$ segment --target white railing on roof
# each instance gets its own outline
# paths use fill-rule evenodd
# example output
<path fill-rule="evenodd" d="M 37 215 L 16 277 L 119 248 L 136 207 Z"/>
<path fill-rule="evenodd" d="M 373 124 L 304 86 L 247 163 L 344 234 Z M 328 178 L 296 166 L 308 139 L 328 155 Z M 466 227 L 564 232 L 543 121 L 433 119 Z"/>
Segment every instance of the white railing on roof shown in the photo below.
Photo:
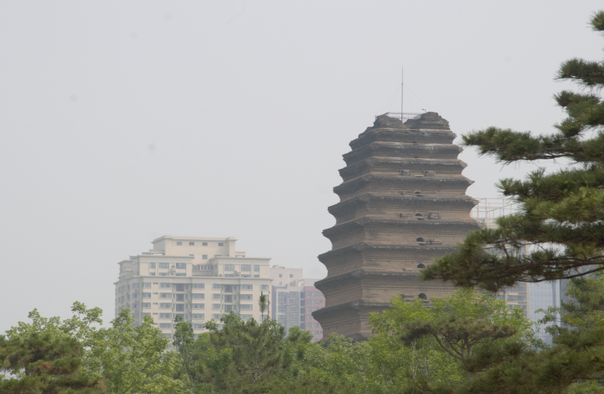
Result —
<path fill-rule="evenodd" d="M 478 204 L 471 210 L 471 217 L 485 224 L 491 223 L 497 218 L 501 216 L 517 213 L 519 209 L 519 203 L 509 198 L 477 198 Z"/>

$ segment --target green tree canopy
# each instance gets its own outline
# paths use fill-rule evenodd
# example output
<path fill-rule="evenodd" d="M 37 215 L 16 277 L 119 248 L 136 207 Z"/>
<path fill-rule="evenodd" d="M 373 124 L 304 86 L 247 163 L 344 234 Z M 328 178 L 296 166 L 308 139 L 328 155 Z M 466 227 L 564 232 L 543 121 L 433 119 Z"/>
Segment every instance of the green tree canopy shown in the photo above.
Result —
<path fill-rule="evenodd" d="M 287 374 L 299 352 L 299 347 L 309 343 L 312 338 L 311 334 L 297 329 L 291 330 L 287 337 L 284 328 L 275 321 L 269 318 L 258 323 L 254 318 L 245 321 L 234 313 L 222 315 L 219 323 L 213 320 L 204 324 L 210 332 L 201 334 L 192 342 L 192 333 L 188 328 L 189 323 L 183 322 L 178 323 L 175 343 L 179 348 L 184 364 L 183 368 L 194 386 L 200 391 L 215 390 L 228 393 L 257 392 L 267 392 L 282 375 Z"/>
<path fill-rule="evenodd" d="M 604 326 L 604 277 L 599 275 L 594 278 L 576 278 L 570 283 L 568 293 L 571 301 L 563 303 L 561 308 L 549 308 L 543 322 L 554 322 L 558 324 L 547 328 L 553 335 L 553 345 L 542 349 L 526 347 L 515 353 L 508 353 L 507 357 L 502 357 L 495 362 L 486 362 L 479 357 L 476 361 L 475 370 L 480 372 L 460 393 L 528 393 L 604 393 Z"/>
<path fill-rule="evenodd" d="M 557 79 L 573 81 L 582 88 L 581 92 L 562 91 L 554 97 L 556 102 L 568 115 L 551 135 L 538 135 L 493 127 L 463 136 L 463 145 L 477 147 L 481 155 L 489 155 L 506 164 L 518 161 L 550 160 L 563 158 L 571 162 L 567 169 L 547 174 L 543 169 L 532 172 L 525 180 L 505 179 L 498 184 L 504 195 L 513 198 L 520 206 L 519 213 L 498 218 L 496 229 L 482 229 L 470 233 L 455 253 L 448 254 L 423 271 L 425 279 L 443 279 L 465 287 L 479 286 L 492 291 L 523 281 L 532 282 L 575 277 L 602 270 L 604 262 L 604 127 L 604 103 L 597 93 L 604 87 L 604 63 L 572 58 L 562 64 Z M 591 25 L 594 31 L 604 32 L 604 12 L 598 12 L 592 18 Z M 528 247 L 528 253 L 517 253 Z"/>
<path fill-rule="evenodd" d="M 20 323 L 6 332 L 6 336 L 0 334 L 0 371 L 11 374 L 3 379 L 0 374 L 0 393 L 12 394 L 39 393 L 45 394 L 74 393 L 92 393 L 105 392 L 106 388 L 100 374 L 91 372 L 84 367 L 85 350 L 79 340 L 73 335 L 59 328 L 57 318 L 42 318 L 36 309 L 28 314 L 33 323 Z"/>
<path fill-rule="evenodd" d="M 134 319 L 127 309 L 122 310 L 109 328 L 100 327 L 102 311 L 98 308 L 87 309 L 83 303 L 75 302 L 72 308 L 74 315 L 62 322 L 58 317 L 44 318 L 35 310 L 30 313 L 31 323 L 22 322 L 6 332 L 7 336 L 0 336 L 0 369 L 11 374 L 10 378 L 0 379 L 0 392 L 17 394 L 42 393 L 55 394 L 76 392 L 91 393 L 101 392 L 126 394 L 141 393 L 169 394 L 184 391 L 185 383 L 175 377 L 180 365 L 178 352 L 168 350 L 168 339 L 154 326 L 150 316 L 145 316 L 144 322 L 134 327 Z"/>
<path fill-rule="evenodd" d="M 403 392 L 409 393 L 422 392 L 449 392 L 463 388 L 466 381 L 464 375 L 470 378 L 494 363 L 496 358 L 507 357 L 511 351 L 518 352 L 528 347 L 533 342 L 531 325 L 520 308 L 513 308 L 506 306 L 504 301 L 495 299 L 492 295 L 476 293 L 472 290 L 461 290 L 448 297 L 432 299 L 430 305 L 418 297 L 410 303 L 397 296 L 391 303 L 391 308 L 380 314 L 374 314 L 371 318 L 372 327 L 377 335 L 373 341 L 389 338 L 401 342 L 414 351 L 407 354 L 407 364 L 404 368 L 407 379 Z"/>

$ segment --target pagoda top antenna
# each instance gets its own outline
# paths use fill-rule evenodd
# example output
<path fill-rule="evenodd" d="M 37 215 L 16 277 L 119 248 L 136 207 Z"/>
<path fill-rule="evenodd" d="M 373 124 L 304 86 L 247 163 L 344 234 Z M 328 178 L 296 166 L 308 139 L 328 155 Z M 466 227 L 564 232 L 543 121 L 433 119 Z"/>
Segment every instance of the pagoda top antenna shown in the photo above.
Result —
<path fill-rule="evenodd" d="M 401 77 L 402 75 L 401 84 L 401 122 L 403 122 L 404 124 L 403 113 L 403 92 L 404 74 L 404 68 L 402 68 L 402 72 Z"/>

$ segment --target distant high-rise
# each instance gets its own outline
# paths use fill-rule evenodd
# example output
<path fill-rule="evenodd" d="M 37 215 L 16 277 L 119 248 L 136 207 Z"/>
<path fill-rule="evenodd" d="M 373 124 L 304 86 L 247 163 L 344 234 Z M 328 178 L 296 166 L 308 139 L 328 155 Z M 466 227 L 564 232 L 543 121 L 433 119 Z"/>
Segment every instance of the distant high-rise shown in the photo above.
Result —
<path fill-rule="evenodd" d="M 270 272 L 272 280 L 272 313 L 271 317 L 276 320 L 288 330 L 292 327 L 298 326 L 303 330 L 310 332 L 313 336 L 313 341 L 320 341 L 323 337 L 323 332 L 319 323 L 313 317 L 311 313 L 325 306 L 325 298 L 321 292 L 314 286 L 316 279 L 303 279 L 303 269 L 287 268 L 275 265 L 270 268 Z"/>
<path fill-rule="evenodd" d="M 478 224 L 468 215 L 476 202 L 465 194 L 467 188 L 472 182 L 461 174 L 466 164 L 457 158 L 460 148 L 451 143 L 456 136 L 449 128 L 448 122 L 436 113 L 428 112 L 403 123 L 398 119 L 385 115 L 377 116 L 375 124 L 350 143 L 352 151 L 343 156 L 347 166 L 339 171 L 344 182 L 334 189 L 341 201 L 328 209 L 335 218 L 336 224 L 322 233 L 332 241 L 332 250 L 318 257 L 328 270 L 328 276 L 315 284 L 326 296 L 326 307 L 312 313 L 321 324 L 325 336 L 335 332 L 361 340 L 371 335 L 368 319 L 370 312 L 384 311 L 395 294 L 407 299 L 418 297 L 428 300 L 434 296 L 444 296 L 452 293 L 454 289 L 442 281 L 421 282 L 418 277 L 419 270 L 432 263 L 433 259 L 454 250 L 470 230 L 478 229 Z"/>
<path fill-rule="evenodd" d="M 174 320 L 177 317 L 192 323 L 195 335 L 204 331 L 204 323 L 210 319 L 219 320 L 222 314 L 233 312 L 246 320 L 250 318 L 260 321 L 263 317 L 259 307 L 259 297 L 262 292 L 270 298 L 270 290 L 269 258 L 247 258 L 244 252 L 236 251 L 236 238 L 187 237 L 164 236 L 153 240 L 153 249 L 120 262 L 120 275 L 116 285 L 115 298 L 116 315 L 121 308 L 129 308 L 135 319 L 135 324 L 139 324 L 145 315 L 151 315 L 155 324 L 167 337 L 171 338 L 175 327 Z"/>

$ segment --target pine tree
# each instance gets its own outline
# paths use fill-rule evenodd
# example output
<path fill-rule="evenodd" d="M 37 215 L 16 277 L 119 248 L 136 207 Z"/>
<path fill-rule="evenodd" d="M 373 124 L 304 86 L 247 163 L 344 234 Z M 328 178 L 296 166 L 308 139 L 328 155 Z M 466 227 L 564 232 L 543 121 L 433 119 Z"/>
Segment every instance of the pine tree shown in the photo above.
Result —
<path fill-rule="evenodd" d="M 543 169 L 532 172 L 525 180 L 505 179 L 498 184 L 504 195 L 513 198 L 520 206 L 519 213 L 497 219 L 498 228 L 477 230 L 469 234 L 457 252 L 445 256 L 423 271 L 425 279 L 443 279 L 465 287 L 479 286 L 492 291 L 521 282 L 533 282 L 578 277 L 604 269 L 604 128 L 604 103 L 597 92 L 604 87 L 604 62 L 571 59 L 561 64 L 557 79 L 573 81 L 582 88 L 581 92 L 562 91 L 554 97 L 556 102 L 568 115 L 551 135 L 533 135 L 529 132 L 518 132 L 493 127 L 463 136 L 463 145 L 478 147 L 480 154 L 492 156 L 504 164 L 525 161 L 553 160 L 563 158 L 571 162 L 567 169 L 547 174 Z M 604 32 L 604 11 L 593 14 L 591 25 L 594 31 Z M 526 255 L 515 252 L 526 247 L 530 250 Z"/>
<path fill-rule="evenodd" d="M 475 379 L 462 389 L 459 393 L 499 393 L 503 394 L 520 393 L 604 393 L 604 276 L 599 274 L 594 278 L 574 278 L 570 284 L 568 294 L 571 302 L 563 303 L 561 308 L 550 308 L 544 321 L 557 321 L 560 313 L 563 325 L 552 326 L 548 329 L 553 335 L 553 346 L 541 349 L 523 347 L 515 352 L 509 351 L 496 354 L 477 354 L 472 361 L 474 371 L 478 372 Z"/>
<path fill-rule="evenodd" d="M 245 321 L 238 316 L 231 312 L 222 316 L 220 320 L 222 327 L 213 321 L 206 323 L 206 328 L 210 331 L 208 344 L 207 335 L 202 334 L 197 340 L 204 349 L 205 357 L 205 362 L 197 364 L 198 368 L 203 367 L 205 374 L 205 382 L 209 382 L 221 392 L 238 393 L 266 392 L 267 388 L 277 377 L 286 372 L 294 360 L 294 356 L 285 350 L 293 344 L 300 342 L 310 342 L 311 335 L 297 330 L 294 336 L 290 330 L 290 335 L 286 338 L 285 328 L 272 319 L 264 319 L 261 323 L 252 318 Z M 200 358 L 193 353 L 193 360 Z"/>
<path fill-rule="evenodd" d="M 40 393 L 45 394 L 76 393 L 97 393 L 106 391 L 105 384 L 99 374 L 92 373 L 85 368 L 83 360 L 85 356 L 85 350 L 76 337 L 61 330 L 46 319 L 41 318 L 35 309 L 28 316 L 35 321 L 31 325 L 23 323 L 7 331 L 7 336 L 0 335 L 0 373 L 6 372 L 10 375 L 5 378 L 0 377 L 0 392 L 6 394 Z"/>

